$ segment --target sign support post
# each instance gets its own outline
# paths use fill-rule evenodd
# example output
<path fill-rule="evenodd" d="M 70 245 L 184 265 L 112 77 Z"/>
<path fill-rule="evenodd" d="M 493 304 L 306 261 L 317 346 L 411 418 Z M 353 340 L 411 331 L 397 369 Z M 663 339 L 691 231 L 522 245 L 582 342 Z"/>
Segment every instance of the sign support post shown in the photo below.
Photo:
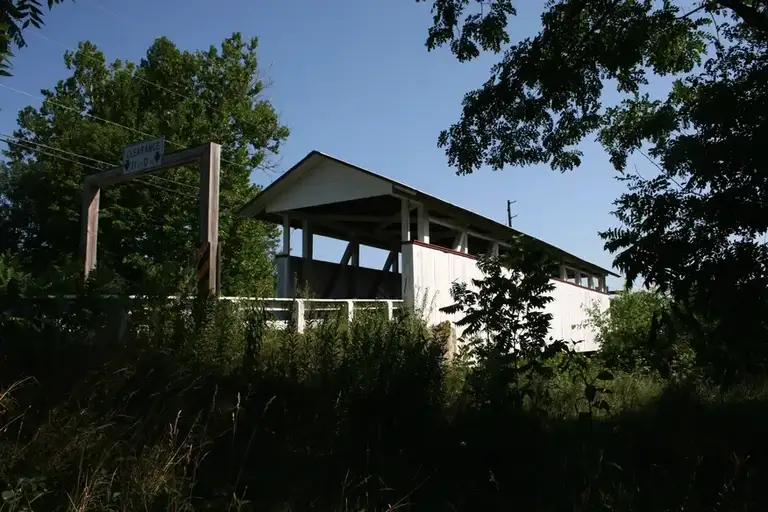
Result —
<path fill-rule="evenodd" d="M 198 275 L 198 286 L 201 294 L 209 293 L 215 295 L 217 291 L 218 264 L 219 200 L 220 153 L 220 146 L 216 144 L 210 144 L 205 149 L 199 160 L 200 180 L 200 191 L 201 247 L 208 246 L 208 276 L 201 280 Z"/>
<path fill-rule="evenodd" d="M 208 272 L 198 279 L 200 291 L 206 294 L 216 294 L 218 290 L 218 278 L 217 259 L 219 223 L 219 190 L 221 145 L 211 142 L 195 148 L 190 148 L 164 155 L 164 138 L 155 140 L 138 143 L 127 147 L 124 153 L 124 162 L 122 166 L 103 171 L 86 177 L 84 183 L 80 249 L 84 281 L 96 267 L 99 203 L 101 189 L 129 181 L 136 178 L 166 169 L 190 163 L 198 162 L 200 173 L 200 203 L 201 225 L 200 239 L 202 247 L 209 246 L 209 255 Z"/>

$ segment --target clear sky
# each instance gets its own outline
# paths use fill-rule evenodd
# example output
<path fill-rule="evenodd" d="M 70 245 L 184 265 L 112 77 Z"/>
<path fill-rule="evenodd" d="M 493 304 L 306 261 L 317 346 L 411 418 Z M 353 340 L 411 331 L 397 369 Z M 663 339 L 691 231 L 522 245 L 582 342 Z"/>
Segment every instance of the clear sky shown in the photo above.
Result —
<path fill-rule="evenodd" d="M 436 142 L 439 131 L 459 119 L 462 94 L 483 83 L 496 56 L 489 54 L 471 63 L 459 64 L 446 49 L 428 53 L 424 44 L 431 19 L 429 2 L 417 4 L 412 0 L 271 0 L 130 0 L 82 0 L 62 4 L 46 14 L 42 34 L 55 42 L 27 33 L 28 47 L 17 52 L 12 78 L 0 78 L 4 84 L 35 94 L 66 75 L 61 44 L 72 48 L 81 40 L 93 41 L 108 59 L 139 60 L 155 38 L 166 35 L 184 50 L 204 49 L 237 31 L 259 38 L 261 64 L 274 85 L 266 92 L 292 133 L 280 156 L 282 173 L 315 148 L 505 223 L 507 199 L 514 199 L 514 227 L 609 269 L 613 258 L 605 250 L 596 232 L 616 224 L 611 203 L 624 190 L 601 147 L 591 140 L 583 144 L 584 157 L 582 167 L 565 175 L 541 165 L 495 172 L 487 168 L 468 176 L 457 176 Z M 543 2 L 518 2 L 519 16 L 512 20 L 512 36 L 519 39 L 536 33 Z M 0 132 L 8 133 L 14 128 L 16 112 L 35 100 L 0 88 Z M 342 248 L 327 243 L 315 243 L 322 259 L 339 258 Z M 268 184 L 272 179 L 260 173 L 252 176 L 257 183 Z M 650 165 L 639 157 L 631 160 L 643 172 Z M 375 256 L 363 251 L 361 264 Z M 622 282 L 612 278 L 608 286 L 619 287 Z"/>

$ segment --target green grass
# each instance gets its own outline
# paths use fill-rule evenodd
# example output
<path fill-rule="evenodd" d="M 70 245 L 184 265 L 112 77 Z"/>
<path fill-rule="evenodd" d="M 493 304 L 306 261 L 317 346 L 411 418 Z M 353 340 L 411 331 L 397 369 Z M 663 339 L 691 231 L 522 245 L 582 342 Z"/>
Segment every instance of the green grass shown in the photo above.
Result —
<path fill-rule="evenodd" d="M 151 309 L 144 315 L 137 315 L 119 340 L 112 312 L 91 306 L 77 310 L 26 310 L 23 317 L 7 315 L 1 327 L 0 392 L 0 511 L 57 511 L 312 510 L 345 511 L 428 510 L 601 510 L 644 511 L 765 510 L 768 503 L 768 444 L 764 432 L 768 417 L 768 386 L 760 378 L 725 390 L 702 382 L 668 383 L 649 375 L 616 372 L 605 397 L 611 408 L 584 418 L 584 388 L 575 372 L 560 372 L 540 391 L 550 398 L 538 404 L 544 411 L 476 405 L 465 383 L 467 367 L 443 359 L 442 335 L 408 318 L 390 324 L 377 317 L 359 318 L 349 324 L 329 324 L 302 334 L 267 330 L 258 311 L 245 312 L 209 307 L 200 323 L 183 313 L 188 305 Z M 601 367 L 594 361 L 585 370 L 593 376 Z"/>

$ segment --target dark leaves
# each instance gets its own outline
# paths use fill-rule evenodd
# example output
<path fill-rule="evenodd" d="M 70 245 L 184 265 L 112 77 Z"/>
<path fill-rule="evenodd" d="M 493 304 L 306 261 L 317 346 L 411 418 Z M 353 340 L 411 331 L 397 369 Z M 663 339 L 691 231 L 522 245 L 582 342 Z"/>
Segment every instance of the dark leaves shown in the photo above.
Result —
<path fill-rule="evenodd" d="M 543 30 L 535 37 L 523 39 L 505 50 L 502 59 L 492 70 L 490 79 L 480 88 L 466 94 L 460 121 L 441 133 L 438 142 L 459 174 L 469 174 L 485 164 L 497 170 L 509 165 L 520 166 L 546 162 L 561 172 L 581 165 L 581 154 L 577 147 L 584 138 L 609 123 L 602 115 L 603 88 L 606 80 L 612 80 L 619 92 L 636 94 L 647 81 L 645 75 L 648 68 L 661 75 L 687 72 L 700 61 L 708 36 L 702 29 L 709 18 L 680 17 L 680 9 L 669 2 L 658 6 L 650 2 L 561 0 L 547 3 L 542 18 Z M 471 59 L 482 49 L 494 50 L 509 41 L 504 16 L 511 16 L 515 9 L 506 2 L 492 2 L 489 10 L 481 14 L 464 15 L 470 1 L 447 0 L 434 2 L 434 26 L 430 29 L 429 48 L 448 43 L 459 60 Z M 614 159 L 621 164 L 621 156 Z"/>
<path fill-rule="evenodd" d="M 124 145 L 136 141 L 136 132 L 165 135 L 168 148 L 197 145 L 214 139 L 223 145 L 221 177 L 223 208 L 230 208 L 243 203 L 257 191 L 250 181 L 251 171 L 264 163 L 288 135 L 271 105 L 250 87 L 258 73 L 255 40 L 245 40 L 238 33 L 222 42 L 221 48 L 203 52 L 180 51 L 167 37 L 156 40 L 140 63 L 115 61 L 109 65 L 95 45 L 85 42 L 64 57 L 70 75 L 44 93 L 50 100 L 37 109 L 29 107 L 20 112 L 14 137 L 33 141 L 75 155 L 82 155 L 107 164 L 120 161 Z M 102 196 L 99 242 L 99 268 L 111 268 L 139 289 L 150 282 L 167 279 L 166 286 L 176 286 L 189 272 L 195 250 L 199 217 L 195 192 L 200 177 L 196 168 L 182 167 L 165 171 L 163 177 L 174 181 L 157 189 L 139 180 L 106 190 Z M 18 254 L 24 269 L 39 275 L 58 259 L 76 258 L 83 175 L 94 171 L 39 152 L 34 145 L 11 145 L 7 158 L 6 178 L 0 182 L 0 214 L 3 242 Z M 220 238 L 225 247 L 222 280 L 233 294 L 266 294 L 271 290 L 272 269 L 267 255 L 274 241 L 274 227 L 221 215 Z M 107 124 L 87 115 L 113 122 Z"/>
<path fill-rule="evenodd" d="M 0 76 L 10 76 L 9 69 L 10 59 L 13 55 L 11 49 L 12 42 L 18 49 L 27 45 L 22 33 L 30 24 L 39 29 L 43 24 L 42 18 L 43 14 L 38 0 L 0 0 Z M 64 0 L 47 0 L 48 8 L 52 9 L 53 5 L 60 3 Z"/>
<path fill-rule="evenodd" d="M 441 133 L 438 142 L 459 174 L 470 173 L 485 165 L 494 169 L 543 163 L 563 172 L 581 165 L 580 143 L 589 135 L 596 134 L 629 189 L 615 203 L 620 226 L 601 233 L 608 250 L 616 254 L 615 265 L 624 271 L 629 285 L 639 279 L 673 295 L 722 337 L 714 345 L 743 346 L 740 364 L 768 365 L 768 344 L 751 340 L 766 339 L 765 319 L 768 307 L 764 292 L 768 284 L 768 173 L 768 159 L 763 147 L 768 135 L 768 19 L 759 8 L 738 0 L 722 0 L 691 5 L 682 2 L 553 0 L 545 3 L 540 33 L 509 45 L 486 83 L 465 95 L 460 121 Z M 438 2 L 430 47 L 448 42 L 459 60 L 470 58 L 484 45 L 472 25 L 479 19 L 464 14 L 471 2 Z M 645 95 L 649 73 L 676 78 L 666 95 Z M 629 154 L 640 151 L 652 164 L 641 173 L 626 171 Z M 605 85 L 615 89 L 621 95 L 617 104 L 605 105 Z M 504 40 L 505 24 L 492 24 L 496 42 Z"/>
<path fill-rule="evenodd" d="M 554 287 L 550 282 L 547 256 L 533 242 L 519 238 L 512 241 L 511 247 L 499 257 L 481 259 L 478 264 L 485 277 L 474 281 L 472 290 L 462 283 L 457 283 L 452 290 L 454 304 L 441 310 L 464 315 L 457 324 L 464 327 L 463 336 L 467 343 L 469 353 L 478 363 L 477 370 L 473 372 L 472 385 L 480 400 L 501 403 L 511 399 L 515 404 L 533 391 L 522 384 L 522 380 L 534 376 L 546 380 L 553 376 L 552 368 L 543 363 L 564 349 L 563 342 L 553 342 L 547 337 L 552 316 L 542 310 L 553 299 L 549 294 Z"/>

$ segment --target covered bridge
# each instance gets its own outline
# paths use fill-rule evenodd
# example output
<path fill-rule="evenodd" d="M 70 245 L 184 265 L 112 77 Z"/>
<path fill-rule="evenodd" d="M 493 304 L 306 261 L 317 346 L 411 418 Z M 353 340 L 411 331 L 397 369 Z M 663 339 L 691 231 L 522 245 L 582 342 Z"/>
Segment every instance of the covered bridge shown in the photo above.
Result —
<path fill-rule="evenodd" d="M 511 236 L 523 234 L 505 225 L 355 165 L 313 150 L 241 209 L 241 215 L 282 225 L 282 245 L 276 257 L 277 273 L 277 297 L 290 298 L 299 295 L 319 298 L 360 300 L 383 299 L 402 300 L 409 307 L 427 306 L 424 313 L 430 323 L 457 319 L 439 310 L 452 303 L 450 289 L 455 281 L 467 282 L 482 275 L 476 265 L 478 255 L 497 252 Z M 552 276 L 555 300 L 548 306 L 553 318 L 551 335 L 558 339 L 581 340 L 583 349 L 594 350 L 594 335 L 590 330 L 577 326 L 585 320 L 584 307 L 594 304 L 608 307 L 606 276 L 616 274 L 545 242 L 530 237 L 540 243 L 560 264 L 556 275 Z M 347 241 L 346 249 L 336 264 L 313 258 L 313 234 Z M 360 245 L 386 250 L 389 255 L 381 269 L 360 267 Z M 291 255 L 291 228 L 302 229 L 301 254 Z"/>

